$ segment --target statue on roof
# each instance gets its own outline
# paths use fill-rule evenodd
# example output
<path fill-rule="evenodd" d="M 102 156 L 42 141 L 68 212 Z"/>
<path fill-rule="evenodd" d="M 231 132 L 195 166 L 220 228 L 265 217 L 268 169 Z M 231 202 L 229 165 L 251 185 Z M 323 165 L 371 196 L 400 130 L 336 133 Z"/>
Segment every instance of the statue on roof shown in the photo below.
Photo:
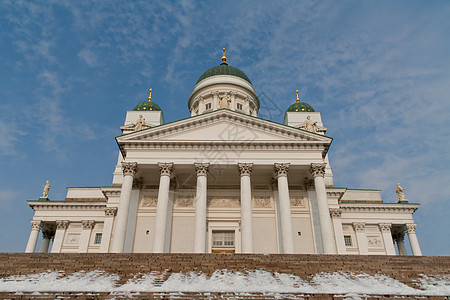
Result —
<path fill-rule="evenodd" d="M 304 129 L 306 129 L 308 131 L 317 133 L 318 131 L 318 129 L 317 122 L 312 121 L 310 117 L 311 116 L 307 116 L 307 118 L 304 123 Z"/>
<path fill-rule="evenodd" d="M 47 180 L 45 185 L 43 185 L 43 193 L 42 198 L 48 198 L 49 193 L 50 185 L 49 181 Z"/>
<path fill-rule="evenodd" d="M 401 187 L 399 183 L 397 183 L 396 189 L 397 199 L 398 197 L 398 202 L 402 202 L 407 201 L 405 198 L 405 194 L 402 192 L 407 189 Z"/>
<path fill-rule="evenodd" d="M 135 131 L 142 130 L 145 124 L 145 120 L 142 115 L 139 115 L 139 117 L 134 126 L 134 129 Z"/>

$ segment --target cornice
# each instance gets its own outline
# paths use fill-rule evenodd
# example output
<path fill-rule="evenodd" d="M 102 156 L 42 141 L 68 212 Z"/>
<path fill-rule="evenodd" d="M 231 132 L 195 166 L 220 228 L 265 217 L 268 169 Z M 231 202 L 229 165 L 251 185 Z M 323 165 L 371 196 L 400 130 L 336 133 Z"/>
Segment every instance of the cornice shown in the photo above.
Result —
<path fill-rule="evenodd" d="M 101 190 L 103 194 L 106 198 L 107 199 L 109 199 L 109 197 L 119 197 L 121 192 L 121 188 L 115 187 L 103 187 Z"/>
<path fill-rule="evenodd" d="M 340 207 L 343 212 L 366 212 L 373 213 L 371 212 L 382 213 L 384 212 L 389 213 L 397 212 L 395 213 L 408 213 L 412 214 L 419 208 L 420 204 L 399 204 L 391 203 L 377 204 L 351 203 L 340 203 Z"/>
<path fill-rule="evenodd" d="M 46 202 L 33 201 L 29 201 L 28 203 L 32 209 L 36 211 L 41 210 L 88 210 L 103 211 L 106 206 L 106 201 L 99 204 L 99 201 L 93 202 L 54 202 L 50 201 Z"/>

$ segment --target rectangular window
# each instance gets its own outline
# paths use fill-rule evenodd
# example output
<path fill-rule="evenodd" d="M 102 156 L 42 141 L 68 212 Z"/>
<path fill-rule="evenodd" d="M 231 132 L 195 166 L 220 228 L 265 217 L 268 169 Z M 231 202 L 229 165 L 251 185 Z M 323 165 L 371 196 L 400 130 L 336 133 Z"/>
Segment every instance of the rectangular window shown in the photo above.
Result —
<path fill-rule="evenodd" d="M 205 106 L 205 110 L 207 110 L 211 109 L 211 103 L 207 103 Z"/>
<path fill-rule="evenodd" d="M 95 238 L 94 244 L 101 244 L 102 237 L 102 233 L 96 233 Z"/>
<path fill-rule="evenodd" d="M 212 234 L 212 238 L 213 246 L 226 247 L 234 247 L 234 231 L 213 231 Z"/>
<path fill-rule="evenodd" d="M 351 236 L 347 235 L 344 236 L 345 246 L 350 247 L 352 246 L 352 240 Z"/>
<path fill-rule="evenodd" d="M 243 110 L 243 105 L 241 103 L 237 103 L 237 109 L 239 110 Z"/>

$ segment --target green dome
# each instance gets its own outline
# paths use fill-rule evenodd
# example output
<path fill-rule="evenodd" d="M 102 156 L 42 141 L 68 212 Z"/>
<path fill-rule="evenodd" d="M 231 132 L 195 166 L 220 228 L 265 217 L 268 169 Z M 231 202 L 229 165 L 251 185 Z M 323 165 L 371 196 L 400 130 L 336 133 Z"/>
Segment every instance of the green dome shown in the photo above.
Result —
<path fill-rule="evenodd" d="M 288 112 L 314 112 L 315 110 L 308 104 L 307 103 L 299 102 L 300 103 L 295 103 L 290 106 L 287 111 Z"/>
<path fill-rule="evenodd" d="M 240 69 L 230 66 L 226 63 L 223 63 L 219 65 L 211 68 L 204 72 L 199 78 L 196 84 L 197 84 L 201 81 L 209 77 L 210 77 L 218 75 L 229 75 L 239 77 L 245 80 L 251 84 L 252 84 L 250 80 L 245 73 L 240 70 Z"/>
<path fill-rule="evenodd" d="M 137 111 L 161 111 L 160 107 L 155 103 L 150 101 L 144 101 L 140 103 L 132 110 Z"/>

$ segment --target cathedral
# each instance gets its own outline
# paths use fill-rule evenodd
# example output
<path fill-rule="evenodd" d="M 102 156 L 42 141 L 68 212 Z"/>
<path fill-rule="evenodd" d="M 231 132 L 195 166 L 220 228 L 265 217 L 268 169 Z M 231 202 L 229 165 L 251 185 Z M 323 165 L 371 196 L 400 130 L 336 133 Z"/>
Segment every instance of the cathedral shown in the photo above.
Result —
<path fill-rule="evenodd" d="M 401 186 L 397 185 L 398 203 L 383 203 L 380 190 L 356 189 L 335 186 L 328 153 L 333 138 L 326 135 L 327 130 L 319 112 L 300 100 L 298 94 L 286 111 L 283 124 L 258 117 L 260 101 L 251 81 L 243 71 L 228 64 L 224 49 L 221 64 L 208 69 L 199 77 L 187 102 L 191 117 L 168 123 L 164 122 L 163 112 L 150 96 L 127 113 L 120 135 L 116 137 L 119 153 L 111 186 L 69 187 L 65 199 L 55 201 L 48 198 L 50 183 L 46 182 L 42 197 L 27 202 L 35 212 L 31 224 L 31 231 L 25 252 L 78 253 L 224 253 L 322 254 L 389 255 L 421 255 L 413 214 L 420 206 L 405 199 Z M 35 249 L 41 232 L 43 237 L 40 249 Z M 407 251 L 404 241 L 407 237 L 412 251 Z"/>

